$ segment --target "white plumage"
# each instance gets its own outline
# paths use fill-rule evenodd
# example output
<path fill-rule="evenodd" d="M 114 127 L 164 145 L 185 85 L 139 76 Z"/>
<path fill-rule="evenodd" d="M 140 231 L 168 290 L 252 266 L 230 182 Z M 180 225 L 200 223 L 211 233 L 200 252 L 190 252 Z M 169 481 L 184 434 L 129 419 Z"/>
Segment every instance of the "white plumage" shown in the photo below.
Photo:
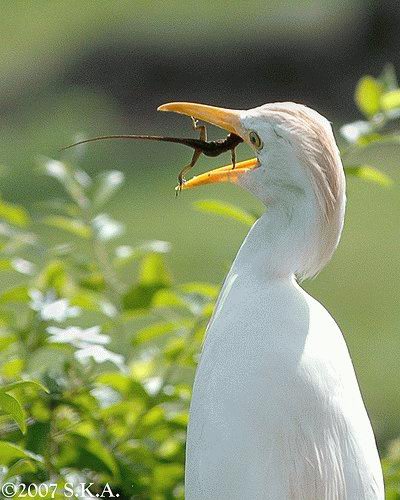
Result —
<path fill-rule="evenodd" d="M 246 111 L 227 110 L 189 103 L 171 103 L 160 108 L 195 116 L 235 132 L 256 149 L 257 158 L 237 165 L 234 171 L 229 166 L 202 175 L 187 182 L 184 187 L 189 188 L 202 184 L 227 180 L 236 182 L 252 192 L 266 204 L 267 211 L 253 226 L 241 247 L 224 284 L 208 329 L 195 380 L 188 432 L 186 466 L 186 500 L 380 500 L 384 498 L 382 474 L 374 437 L 342 333 L 326 309 L 300 288 L 296 279 L 315 275 L 329 260 L 339 240 L 343 224 L 345 201 L 345 184 L 343 170 L 330 125 L 322 116 L 306 107 L 291 103 L 277 103 Z"/>

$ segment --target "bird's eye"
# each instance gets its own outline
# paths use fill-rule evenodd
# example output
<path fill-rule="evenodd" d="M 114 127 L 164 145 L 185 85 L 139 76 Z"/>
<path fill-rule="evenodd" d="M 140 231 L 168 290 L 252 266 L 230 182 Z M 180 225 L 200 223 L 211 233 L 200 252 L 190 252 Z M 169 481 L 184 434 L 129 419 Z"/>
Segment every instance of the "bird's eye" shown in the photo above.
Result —
<path fill-rule="evenodd" d="M 259 150 L 262 149 L 263 145 L 262 141 L 257 133 L 253 131 L 252 130 L 249 134 L 249 138 L 251 143 L 253 144 L 255 148 Z"/>

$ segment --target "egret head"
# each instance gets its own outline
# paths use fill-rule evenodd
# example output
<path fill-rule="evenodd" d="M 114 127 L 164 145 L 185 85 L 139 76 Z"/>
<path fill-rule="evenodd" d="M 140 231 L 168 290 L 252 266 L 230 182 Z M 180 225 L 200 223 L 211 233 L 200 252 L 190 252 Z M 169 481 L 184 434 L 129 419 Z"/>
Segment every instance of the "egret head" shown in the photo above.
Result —
<path fill-rule="evenodd" d="M 303 275 L 309 276 L 317 273 L 330 258 L 338 242 L 343 225 L 345 198 L 345 179 L 341 161 L 330 123 L 317 112 L 305 106 L 291 102 L 267 104 L 250 110 L 230 110 L 192 103 L 172 103 L 161 106 L 158 110 L 182 113 L 216 125 L 238 135 L 254 150 L 256 158 L 237 164 L 235 169 L 228 165 L 195 177 L 184 184 L 182 189 L 188 189 L 204 184 L 227 181 L 237 183 L 250 191 L 269 207 L 281 207 L 288 215 L 289 219 L 295 219 L 300 231 L 304 232 L 307 225 L 307 244 L 319 246 L 317 255 L 310 255 L 308 269 L 302 271 Z"/>
<path fill-rule="evenodd" d="M 258 196 L 268 204 L 273 203 L 275 199 L 285 195 L 300 196 L 314 196 L 323 217 L 330 220 L 344 193 L 344 175 L 339 153 L 329 122 L 317 112 L 305 106 L 289 102 L 268 104 L 248 111 L 243 112 L 241 121 L 248 137 L 248 141 L 255 150 L 260 164 L 259 172 L 255 171 L 244 182 L 252 190 L 257 189 Z"/>

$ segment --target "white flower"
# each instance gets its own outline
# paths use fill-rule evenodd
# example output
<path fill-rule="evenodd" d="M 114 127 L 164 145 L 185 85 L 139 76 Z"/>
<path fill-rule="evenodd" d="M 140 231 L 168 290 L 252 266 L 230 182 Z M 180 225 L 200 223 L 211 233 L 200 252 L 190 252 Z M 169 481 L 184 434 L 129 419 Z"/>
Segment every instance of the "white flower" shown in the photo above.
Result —
<path fill-rule="evenodd" d="M 57 343 L 67 343 L 77 348 L 74 355 L 79 362 L 83 363 L 87 363 L 89 358 L 93 358 L 95 362 L 100 363 L 108 361 L 112 362 L 125 372 L 126 368 L 123 356 L 108 350 L 103 345 L 110 343 L 110 337 L 100 333 L 100 327 L 96 326 L 85 329 L 74 326 L 63 329 L 56 327 L 48 327 L 47 331 L 51 336 L 48 342 Z"/>
<path fill-rule="evenodd" d="M 123 259 L 128 258 L 133 255 L 134 251 L 131 246 L 125 245 L 120 245 L 122 246 L 118 246 L 115 250 L 115 253 L 116 257 L 121 258 Z"/>
<path fill-rule="evenodd" d="M 161 240 L 153 240 L 144 244 L 144 246 L 147 251 L 151 251 L 157 253 L 169 253 L 171 249 L 171 245 L 169 242 Z"/>
<path fill-rule="evenodd" d="M 90 391 L 91 395 L 97 399 L 101 408 L 106 408 L 120 401 L 121 397 L 119 393 L 115 390 L 110 387 L 104 386 L 94 388 Z"/>
<path fill-rule="evenodd" d="M 65 321 L 68 318 L 77 317 L 80 313 L 80 308 L 70 306 L 68 299 L 56 299 L 55 292 L 50 291 L 43 295 L 41 291 L 35 289 L 28 291 L 31 299 L 30 308 L 38 312 L 39 312 L 42 320 L 47 321 L 53 320 L 59 322 Z"/>
<path fill-rule="evenodd" d="M 111 187 L 116 187 L 123 183 L 124 179 L 124 173 L 120 171 L 115 170 L 108 172 L 108 174 L 107 179 Z"/>
<path fill-rule="evenodd" d="M 362 120 L 347 124 L 341 127 L 340 132 L 343 137 L 350 143 L 355 143 L 359 138 L 372 132 L 372 126 L 367 122 Z"/>
<path fill-rule="evenodd" d="M 63 180 L 66 178 L 67 174 L 66 168 L 64 164 L 62 162 L 52 159 L 51 159 L 46 162 L 45 167 L 47 174 L 58 179 L 59 180 Z"/>
<path fill-rule="evenodd" d="M 22 274 L 28 275 L 32 275 L 34 272 L 35 267 L 33 263 L 22 258 L 21 258 L 16 257 L 12 259 L 11 264 L 14 269 Z"/>
<path fill-rule="evenodd" d="M 147 241 L 138 246 L 134 248 L 127 245 L 123 245 L 119 246 L 115 249 L 115 254 L 117 258 L 122 259 L 128 259 L 130 258 L 139 252 L 148 253 L 148 252 L 161 253 L 169 253 L 171 249 L 171 245 L 169 242 L 161 240 L 150 240 L 152 241 Z"/>
<path fill-rule="evenodd" d="M 121 235 L 124 230 L 124 226 L 119 222 L 113 219 L 107 214 L 99 214 L 94 218 L 93 223 L 94 228 L 100 240 L 107 241 L 117 237 Z"/>
<path fill-rule="evenodd" d="M 110 351 L 101 345 L 88 345 L 79 349 L 75 352 L 75 356 L 78 361 L 85 363 L 90 359 L 88 358 L 93 358 L 95 362 L 100 363 L 104 362 L 109 361 L 113 363 L 121 369 L 125 370 L 124 357 L 121 355 Z"/>
<path fill-rule="evenodd" d="M 52 326 L 47 328 L 47 332 L 51 335 L 49 342 L 56 343 L 68 343 L 78 348 L 86 348 L 92 345 L 96 345 L 100 344 L 104 345 L 110 342 L 109 336 L 100 333 L 101 330 L 99 326 L 96 326 L 85 329 L 79 327 L 73 326 L 64 329 Z"/>
<path fill-rule="evenodd" d="M 85 171 L 81 170 L 78 170 L 74 172 L 74 176 L 78 183 L 83 187 L 90 187 L 92 181 L 90 177 Z"/>
<path fill-rule="evenodd" d="M 116 316 L 118 312 L 116 307 L 111 303 L 107 301 L 101 301 L 100 304 L 100 308 L 103 313 L 107 316 L 111 318 L 115 317 Z"/>
<path fill-rule="evenodd" d="M 154 377 L 147 379 L 145 383 L 144 384 L 146 390 L 149 395 L 154 395 L 160 390 L 163 381 L 161 377 Z"/>

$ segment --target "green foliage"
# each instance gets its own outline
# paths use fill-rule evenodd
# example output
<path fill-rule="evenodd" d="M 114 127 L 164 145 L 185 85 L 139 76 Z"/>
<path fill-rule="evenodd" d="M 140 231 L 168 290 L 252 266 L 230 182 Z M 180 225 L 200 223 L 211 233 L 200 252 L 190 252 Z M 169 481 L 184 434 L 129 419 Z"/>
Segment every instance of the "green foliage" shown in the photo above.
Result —
<path fill-rule="evenodd" d="M 385 481 L 385 496 L 387 500 L 400 500 L 400 441 L 396 440 L 391 443 L 389 448 L 387 456 L 382 460 L 382 465 L 384 473 Z"/>
<path fill-rule="evenodd" d="M 400 101 L 400 92 L 398 85 L 396 74 L 392 65 L 387 65 L 379 78 L 375 78 L 369 75 L 362 77 L 358 83 L 355 92 L 355 101 L 359 109 L 366 117 L 371 118 L 381 113 L 399 109 Z"/>
<path fill-rule="evenodd" d="M 0 407 L 2 411 L 13 418 L 22 432 L 25 433 L 26 431 L 26 415 L 24 410 L 19 401 L 15 398 L 4 391 L 0 391 Z"/>
<path fill-rule="evenodd" d="M 356 88 L 355 96 L 355 100 L 357 105 L 362 113 L 369 117 L 374 115 L 380 111 L 381 107 L 382 86 L 379 81 L 374 78 L 370 76 L 364 76 L 359 82 Z"/>
<path fill-rule="evenodd" d="M 400 117 L 400 90 L 395 71 L 392 65 L 387 65 L 378 78 L 368 75 L 361 78 L 357 85 L 354 97 L 356 105 L 365 118 L 342 126 L 340 130 L 341 134 L 349 144 L 341 150 L 346 173 L 364 180 L 377 183 L 383 186 L 389 186 L 392 182 L 389 176 L 369 165 L 355 164 L 354 159 L 367 148 L 383 146 L 389 144 L 396 145 L 400 144 L 400 131 L 398 127 L 398 121 Z"/>
<path fill-rule="evenodd" d="M 33 388 L 40 389 L 46 392 L 49 392 L 43 385 L 35 381 L 25 380 L 19 380 L 19 381 L 8 384 L 0 389 L 0 410 L 4 413 L 12 418 L 17 424 L 22 433 L 26 434 L 26 412 L 19 398 L 9 393 L 18 393 L 21 397 L 21 390 L 24 388 Z"/>
<path fill-rule="evenodd" d="M 46 224 L 57 229 L 61 229 L 79 237 L 88 239 L 91 235 L 91 229 L 83 222 L 79 220 L 62 216 L 53 215 L 55 216 L 49 216 L 44 218 L 43 221 Z"/>
<path fill-rule="evenodd" d="M 26 210 L 22 207 L 9 203 L 0 200 L 0 218 L 10 223 L 20 227 L 26 227 L 30 219 L 28 214 Z"/>
<path fill-rule="evenodd" d="M 236 220 L 248 226 L 252 226 L 257 218 L 255 215 L 249 213 L 243 209 L 232 204 L 225 203 L 218 200 L 200 200 L 194 204 L 195 208 L 199 211 L 207 213 L 211 213 L 222 216 L 232 219 Z"/>
<path fill-rule="evenodd" d="M 358 166 L 346 166 L 346 176 L 354 176 L 364 180 L 376 183 L 383 187 L 387 187 L 392 185 L 393 183 L 392 179 L 384 173 L 373 167 L 368 165 L 362 165 Z"/>
<path fill-rule="evenodd" d="M 3 480 L 63 483 L 75 472 L 82 481 L 95 483 L 98 489 L 107 483 L 124 498 L 183 498 L 183 461 L 187 413 L 196 358 L 217 292 L 217 287 L 205 284 L 176 284 L 165 262 L 170 246 L 164 241 L 146 241 L 133 246 L 117 244 L 124 226 L 105 212 L 107 203 L 123 183 L 123 175 L 116 171 L 105 172 L 92 179 L 84 172 L 64 162 L 44 158 L 39 169 L 60 183 L 66 194 L 65 199 L 48 203 L 44 217 L 40 212 L 29 216 L 24 209 L 5 202 L 0 202 L 0 218 L 11 230 L 1 236 L 0 269 L 10 275 L 13 285 L 0 293 L 0 463 L 5 467 Z"/>
<path fill-rule="evenodd" d="M 107 483 L 123 498 L 166 499 L 184 497 L 183 488 L 185 432 L 193 377 L 206 326 L 219 291 L 219 286 L 207 283 L 176 283 L 168 267 L 169 243 L 155 240 L 124 246 L 120 241 L 124 226 L 106 213 L 107 204 L 125 181 L 122 173 L 112 170 L 91 178 L 86 172 L 66 162 L 44 158 L 40 160 L 40 170 L 62 186 L 66 196 L 61 200 L 50 200 L 41 212 L 30 214 L 22 207 L 0 200 L 0 270 L 12 285 L 0 292 L 0 464 L 3 468 L 1 481 L 62 483 L 74 476 L 83 482 L 93 482 L 99 490 Z M 367 119 L 342 127 L 342 133 L 349 143 L 342 151 L 347 174 L 385 186 L 391 183 L 387 175 L 373 167 L 353 160 L 356 153 L 369 147 L 400 139 L 388 126 L 396 123 L 400 105 L 397 81 L 390 67 L 377 79 L 364 77 L 356 89 L 356 102 Z M 256 220 L 256 215 L 236 206 L 216 200 L 204 200 L 195 204 L 196 210 L 221 216 L 249 226 Z M 393 448 L 384 462 L 389 498 L 399 498 L 399 459 Z"/>

